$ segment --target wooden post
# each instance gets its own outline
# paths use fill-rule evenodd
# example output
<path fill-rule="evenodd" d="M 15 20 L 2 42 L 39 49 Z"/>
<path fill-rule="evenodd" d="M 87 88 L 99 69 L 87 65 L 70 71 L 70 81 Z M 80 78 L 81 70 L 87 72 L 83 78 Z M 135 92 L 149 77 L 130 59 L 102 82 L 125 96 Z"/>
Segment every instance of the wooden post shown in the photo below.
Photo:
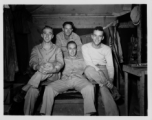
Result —
<path fill-rule="evenodd" d="M 138 26 L 137 27 L 137 31 L 138 45 L 138 63 L 141 63 L 141 55 L 142 57 L 141 53 L 142 39 L 143 38 L 142 33 L 142 29 L 141 25 L 142 27 L 141 23 L 142 25 L 141 17 L 142 19 L 141 10 L 141 5 L 139 5 L 139 10 L 140 18 L 140 22 Z"/>
<path fill-rule="evenodd" d="M 126 72 L 124 72 L 125 76 L 125 102 L 126 112 L 126 116 L 130 115 L 128 113 L 128 73 Z"/>
<path fill-rule="evenodd" d="M 144 111 L 145 113 L 145 99 L 144 101 L 145 97 L 145 91 L 144 93 L 145 89 L 145 73 L 142 73 L 142 76 L 140 78 L 140 91 L 139 89 L 140 95 L 140 101 L 139 99 L 140 107 L 140 116 L 144 116 L 145 115 Z"/>

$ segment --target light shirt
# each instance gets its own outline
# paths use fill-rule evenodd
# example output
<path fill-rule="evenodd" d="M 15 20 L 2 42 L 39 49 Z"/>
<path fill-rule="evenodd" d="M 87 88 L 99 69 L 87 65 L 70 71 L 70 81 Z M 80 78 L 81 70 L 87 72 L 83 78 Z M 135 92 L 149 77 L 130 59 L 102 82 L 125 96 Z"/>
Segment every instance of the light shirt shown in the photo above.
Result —
<path fill-rule="evenodd" d="M 74 58 L 70 58 L 72 57 L 67 56 L 64 58 L 65 64 L 64 71 L 63 69 L 62 75 L 62 79 L 65 79 L 63 80 L 68 79 L 70 78 L 68 77 L 74 77 L 72 76 L 80 78 L 84 78 L 83 74 L 86 66 L 84 60 L 82 56 L 78 56 L 78 55 Z"/>
<path fill-rule="evenodd" d="M 59 70 L 63 67 L 64 63 L 63 57 L 61 49 L 56 46 L 57 45 L 52 44 L 52 45 L 51 49 L 47 50 L 46 52 L 45 48 L 44 50 L 42 44 L 38 44 L 40 45 L 35 46 L 32 50 L 30 59 L 29 64 L 34 70 L 36 70 L 36 66 L 39 65 L 41 65 L 47 63 L 53 63 L 55 64 L 55 68 L 56 66 Z"/>
<path fill-rule="evenodd" d="M 93 47 L 92 45 L 92 41 L 91 43 L 84 44 L 82 47 L 82 52 L 86 65 L 89 65 L 93 67 L 98 71 L 99 69 L 100 68 L 96 66 L 99 65 L 106 65 L 108 72 L 109 78 L 112 79 L 113 79 L 114 75 L 114 70 L 113 61 L 111 49 L 109 46 L 102 44 L 101 43 L 101 48 L 97 48 L 99 49 Z"/>
<path fill-rule="evenodd" d="M 81 51 L 82 44 L 80 38 L 76 33 L 72 32 L 72 33 L 69 38 L 69 40 L 66 40 L 64 36 L 64 32 L 63 31 L 59 33 L 58 33 L 56 37 L 56 45 L 61 48 L 64 53 L 67 52 L 67 44 L 69 41 L 73 41 L 76 42 L 77 46 L 77 51 Z M 67 54 L 66 55 L 67 57 Z"/>

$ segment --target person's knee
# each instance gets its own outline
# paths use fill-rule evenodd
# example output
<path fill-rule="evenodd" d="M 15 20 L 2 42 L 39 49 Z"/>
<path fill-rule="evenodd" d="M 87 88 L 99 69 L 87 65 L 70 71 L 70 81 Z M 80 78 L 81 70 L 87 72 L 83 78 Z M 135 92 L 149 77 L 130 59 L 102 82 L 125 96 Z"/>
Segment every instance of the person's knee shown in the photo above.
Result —
<path fill-rule="evenodd" d="M 85 71 L 86 73 L 90 73 L 90 71 L 95 70 L 95 68 L 91 66 L 86 66 Z"/>
<path fill-rule="evenodd" d="M 37 98 L 39 94 L 39 90 L 36 88 L 33 87 L 29 88 L 29 89 L 26 94 L 25 99 L 28 99 L 31 98 L 29 99 L 33 98 Z"/>
<path fill-rule="evenodd" d="M 33 94 L 38 94 L 39 92 L 40 91 L 36 88 L 32 87 L 28 90 L 28 93 Z"/>
<path fill-rule="evenodd" d="M 89 78 L 93 78 L 90 76 L 94 75 L 92 73 L 92 71 L 96 71 L 94 70 L 96 69 L 91 66 L 87 66 L 84 71 L 85 75 Z"/>
<path fill-rule="evenodd" d="M 94 67 L 90 66 L 87 66 L 84 73 L 85 73 L 86 76 L 90 82 L 94 84 L 98 83 L 98 85 L 101 81 L 101 77 Z"/>

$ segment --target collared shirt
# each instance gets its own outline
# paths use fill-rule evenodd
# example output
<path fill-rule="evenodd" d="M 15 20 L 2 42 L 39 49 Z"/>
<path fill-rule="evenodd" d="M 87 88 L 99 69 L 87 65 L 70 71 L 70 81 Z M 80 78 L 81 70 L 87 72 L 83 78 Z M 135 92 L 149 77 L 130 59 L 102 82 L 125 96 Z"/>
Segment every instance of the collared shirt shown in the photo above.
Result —
<path fill-rule="evenodd" d="M 73 77 L 84 78 L 83 74 L 84 72 L 84 70 L 86 66 L 84 60 L 82 56 L 78 56 L 78 55 L 74 58 L 70 58 L 72 57 L 67 56 L 64 58 L 65 64 L 64 71 L 63 69 L 62 75 L 62 79 L 66 80 L 70 78 L 68 77 Z"/>
<path fill-rule="evenodd" d="M 35 70 L 36 70 L 36 66 L 39 65 L 49 62 L 50 63 L 54 63 L 55 66 L 59 68 L 59 70 L 63 67 L 64 63 L 63 57 L 61 49 L 56 46 L 57 45 L 52 44 L 52 45 L 51 49 L 46 51 L 46 50 L 43 49 L 42 44 L 40 44 L 36 46 L 32 49 L 29 65 Z"/>
<path fill-rule="evenodd" d="M 109 46 L 102 44 L 101 43 L 101 48 L 97 49 L 92 46 L 92 42 L 90 43 L 84 44 L 82 47 L 82 52 L 86 65 L 89 65 L 95 68 L 97 71 L 101 69 L 98 66 L 106 65 L 108 72 L 109 78 L 112 79 L 113 79 L 114 75 L 114 70 L 113 61 L 111 49 Z"/>
<path fill-rule="evenodd" d="M 81 51 L 81 48 L 82 44 L 80 38 L 76 33 L 72 32 L 72 33 L 69 38 L 69 40 L 66 40 L 64 36 L 64 32 L 63 31 L 59 33 L 58 33 L 56 37 L 56 45 L 61 48 L 63 52 L 67 52 L 67 43 L 70 41 L 75 41 L 76 42 L 78 51 Z"/>

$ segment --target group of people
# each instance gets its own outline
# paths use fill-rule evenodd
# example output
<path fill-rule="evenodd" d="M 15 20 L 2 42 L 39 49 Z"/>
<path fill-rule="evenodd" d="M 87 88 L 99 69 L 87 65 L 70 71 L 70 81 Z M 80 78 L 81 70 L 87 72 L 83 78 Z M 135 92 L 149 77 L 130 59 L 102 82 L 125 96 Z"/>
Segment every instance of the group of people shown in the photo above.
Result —
<path fill-rule="evenodd" d="M 109 90 L 113 88 L 114 69 L 113 62 L 112 53 L 110 47 L 102 43 L 102 40 L 104 40 L 104 31 L 101 26 L 95 27 L 91 36 L 92 42 L 82 45 L 80 38 L 77 34 L 73 32 L 73 22 L 64 22 L 63 25 L 62 32 L 58 33 L 56 37 L 56 44 L 53 44 L 51 40 L 52 40 L 54 36 L 52 27 L 46 26 L 42 29 L 41 37 L 43 38 L 43 42 L 40 44 L 35 46 L 32 50 L 29 65 L 36 71 L 25 86 L 23 86 L 21 91 L 14 97 L 14 101 L 19 102 L 25 99 L 24 104 L 24 114 L 29 115 L 33 114 L 34 108 L 37 98 L 39 94 L 38 85 L 39 87 L 40 82 L 46 80 L 51 82 L 45 87 L 43 96 L 42 105 L 40 110 L 40 114 L 45 115 L 51 115 L 53 105 L 55 96 L 69 89 L 74 89 L 78 91 L 82 94 L 84 101 L 84 115 L 91 115 L 95 113 L 96 109 L 94 103 L 94 83 L 99 84 L 106 115 L 119 115 L 118 109 L 116 104 Z"/>

